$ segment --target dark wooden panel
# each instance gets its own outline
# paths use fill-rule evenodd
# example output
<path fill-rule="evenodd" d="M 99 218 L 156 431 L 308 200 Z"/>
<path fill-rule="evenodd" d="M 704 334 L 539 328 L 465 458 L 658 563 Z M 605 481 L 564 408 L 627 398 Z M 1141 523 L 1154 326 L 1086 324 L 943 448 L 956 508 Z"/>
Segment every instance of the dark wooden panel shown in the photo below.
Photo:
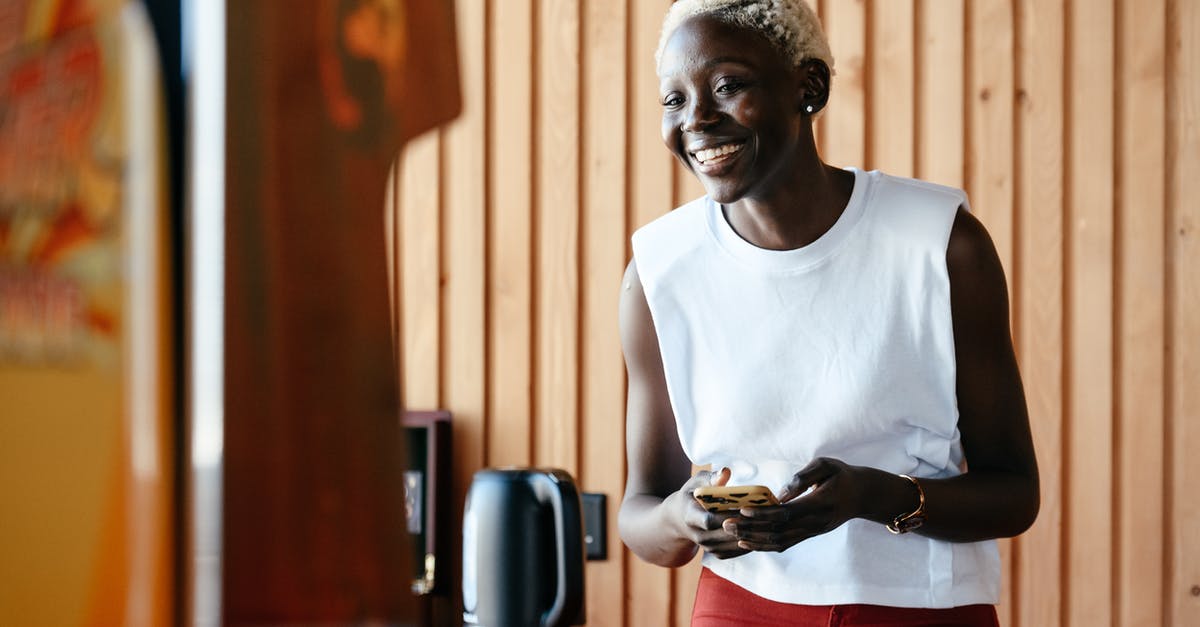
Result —
<path fill-rule="evenodd" d="M 393 621 L 411 617 L 412 601 L 406 584 L 412 570 L 405 544 L 402 487 L 403 459 L 392 351 L 382 215 L 388 166 L 405 135 L 451 116 L 458 108 L 452 44 L 431 51 L 439 36 L 450 41 L 449 8 L 439 2 L 406 2 L 407 14 L 362 14 L 357 3 L 328 1 L 321 3 L 228 3 L 227 212 L 223 608 L 227 624 Z M 346 39 L 342 19 L 378 19 L 384 35 L 369 52 Z M 420 94 L 407 92 L 415 82 L 404 67 L 415 67 L 422 77 Z"/>

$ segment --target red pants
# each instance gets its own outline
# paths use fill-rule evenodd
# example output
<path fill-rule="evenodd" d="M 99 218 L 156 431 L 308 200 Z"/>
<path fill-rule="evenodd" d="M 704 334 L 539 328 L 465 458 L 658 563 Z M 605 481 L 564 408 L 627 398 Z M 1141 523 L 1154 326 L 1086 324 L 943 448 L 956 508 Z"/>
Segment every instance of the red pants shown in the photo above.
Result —
<path fill-rule="evenodd" d="M 994 605 L 974 605 L 945 609 L 900 608 L 858 604 L 826 606 L 816 606 L 781 603 L 762 598 L 716 575 L 706 568 L 701 573 L 691 623 L 692 627 L 832 627 L 836 626 L 855 627 L 999 627 Z"/>

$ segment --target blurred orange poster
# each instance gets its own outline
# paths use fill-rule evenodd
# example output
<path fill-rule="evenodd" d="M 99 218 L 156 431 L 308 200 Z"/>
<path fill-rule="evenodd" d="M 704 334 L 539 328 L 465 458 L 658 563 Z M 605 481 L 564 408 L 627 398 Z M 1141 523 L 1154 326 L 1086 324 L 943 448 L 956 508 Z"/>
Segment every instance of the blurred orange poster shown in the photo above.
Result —
<path fill-rule="evenodd" d="M 166 460 L 171 379 L 168 373 L 165 246 L 160 92 L 155 44 L 141 3 L 116 0 L 0 0 L 0 494 L 0 625 L 162 624 L 169 601 L 169 465 Z M 135 599 L 128 590 L 160 595 L 165 601 Z"/>
<path fill-rule="evenodd" d="M 0 365 L 116 367 L 120 296 L 120 218 L 128 149 L 120 111 L 124 103 L 118 24 L 111 20 L 93 22 L 93 27 L 80 27 L 91 11 L 101 10 L 81 2 L 5 2 L 0 13 L 0 98 Z"/>

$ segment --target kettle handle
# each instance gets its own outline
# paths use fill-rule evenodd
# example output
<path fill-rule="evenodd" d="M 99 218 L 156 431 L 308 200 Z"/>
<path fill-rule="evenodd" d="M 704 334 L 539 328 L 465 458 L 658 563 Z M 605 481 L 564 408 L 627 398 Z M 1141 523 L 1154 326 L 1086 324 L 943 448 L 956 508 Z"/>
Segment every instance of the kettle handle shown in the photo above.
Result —
<path fill-rule="evenodd" d="M 548 474 L 537 474 L 535 492 L 542 502 L 549 501 L 553 509 L 555 522 L 557 582 L 556 594 L 552 606 L 543 614 L 542 625 L 549 627 L 566 625 L 577 616 L 582 607 L 584 590 L 583 555 L 583 532 L 580 497 L 569 475 L 555 471 Z"/>

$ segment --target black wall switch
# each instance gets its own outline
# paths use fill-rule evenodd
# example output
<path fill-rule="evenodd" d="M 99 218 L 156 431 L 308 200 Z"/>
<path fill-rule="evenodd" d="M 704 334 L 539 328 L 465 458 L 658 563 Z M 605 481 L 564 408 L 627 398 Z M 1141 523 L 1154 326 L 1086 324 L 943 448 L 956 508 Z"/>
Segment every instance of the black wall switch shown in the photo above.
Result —
<path fill-rule="evenodd" d="M 581 496 L 583 509 L 585 550 L 587 560 L 607 560 L 607 536 L 606 495 L 602 493 L 590 493 L 584 492 Z"/>

